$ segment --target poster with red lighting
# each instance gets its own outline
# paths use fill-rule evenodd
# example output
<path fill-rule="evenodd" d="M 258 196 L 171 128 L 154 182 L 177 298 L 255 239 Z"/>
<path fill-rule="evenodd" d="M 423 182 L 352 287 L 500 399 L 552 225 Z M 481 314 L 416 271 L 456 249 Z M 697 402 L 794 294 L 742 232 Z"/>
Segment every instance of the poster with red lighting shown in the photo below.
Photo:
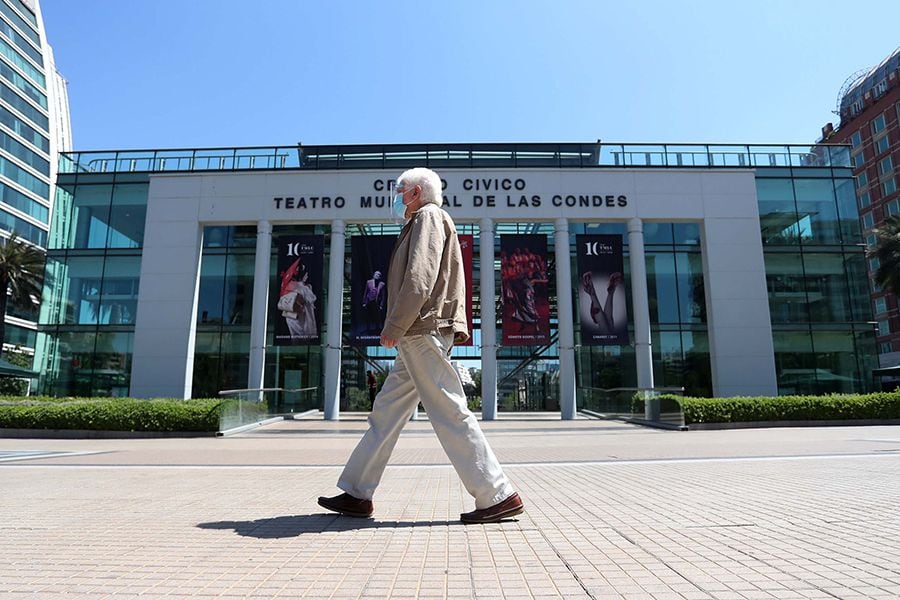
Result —
<path fill-rule="evenodd" d="M 550 309 L 548 287 L 547 252 L 547 235 L 521 234 L 500 236 L 502 323 L 502 344 L 507 346 L 530 345 L 543 345 L 550 343 Z"/>
<path fill-rule="evenodd" d="M 464 268 L 465 283 L 466 291 L 466 315 L 469 334 L 469 338 L 466 342 L 458 345 L 469 346 L 473 345 L 474 336 L 473 321 L 473 272 L 474 236 L 470 234 L 462 234 L 458 236 Z M 489 301 L 493 301 L 492 297 Z"/>

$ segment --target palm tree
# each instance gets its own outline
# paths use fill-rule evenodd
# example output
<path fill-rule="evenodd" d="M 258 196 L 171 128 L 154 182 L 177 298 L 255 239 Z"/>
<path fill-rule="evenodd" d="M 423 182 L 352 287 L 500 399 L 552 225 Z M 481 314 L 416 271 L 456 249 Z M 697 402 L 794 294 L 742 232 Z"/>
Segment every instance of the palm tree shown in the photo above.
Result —
<path fill-rule="evenodd" d="M 883 225 L 875 230 L 876 243 L 868 252 L 868 257 L 877 259 L 879 266 L 874 275 L 874 279 L 877 284 L 900 298 L 900 215 L 895 215 L 886 219 Z"/>
<path fill-rule="evenodd" d="M 45 254 L 36 247 L 20 239 L 17 233 L 13 232 L 11 236 L 5 241 L 0 240 L 0 345 L 5 339 L 5 318 L 8 301 L 12 301 L 16 306 L 29 307 L 37 303 L 41 295 L 41 285 L 45 262 Z"/>

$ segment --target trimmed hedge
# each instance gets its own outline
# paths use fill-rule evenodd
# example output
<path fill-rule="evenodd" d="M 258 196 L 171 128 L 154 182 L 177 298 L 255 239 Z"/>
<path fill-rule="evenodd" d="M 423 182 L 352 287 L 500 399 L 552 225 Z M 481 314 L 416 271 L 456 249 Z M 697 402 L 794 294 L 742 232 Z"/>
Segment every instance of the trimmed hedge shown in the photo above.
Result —
<path fill-rule="evenodd" d="M 214 432 L 219 430 L 220 416 L 227 402 L 219 399 L 205 399 L 185 400 L 169 399 L 93 398 L 6 397 L 0 399 L 0 428 L 33 429 L 54 429 L 163 432 Z"/>
<path fill-rule="evenodd" d="M 820 396 L 739 397 L 727 398 L 700 398 L 688 397 L 680 398 L 684 413 L 685 424 L 775 421 L 859 420 L 866 419 L 900 419 L 900 391 L 866 394 L 856 394 Z"/>

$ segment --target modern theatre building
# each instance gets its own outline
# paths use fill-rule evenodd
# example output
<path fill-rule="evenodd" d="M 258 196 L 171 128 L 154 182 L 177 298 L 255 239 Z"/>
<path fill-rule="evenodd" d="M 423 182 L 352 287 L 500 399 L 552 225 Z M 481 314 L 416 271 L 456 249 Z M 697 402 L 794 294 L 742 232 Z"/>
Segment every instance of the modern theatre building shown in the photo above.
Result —
<path fill-rule="evenodd" d="M 866 391 L 873 388 L 872 371 L 877 362 L 856 196 L 847 146 L 749 146 L 596 144 L 468 144 L 284 147 L 70 153 L 61 158 L 35 364 L 42 372 L 39 391 L 57 395 L 129 395 L 137 397 L 209 397 L 229 389 L 280 388 L 282 409 L 321 407 L 329 419 L 354 406 L 369 370 L 384 371 L 394 353 L 375 345 L 384 309 L 384 280 L 404 275 L 385 272 L 391 245 L 401 226 L 390 222 L 390 183 L 407 167 L 428 166 L 444 179 L 444 205 L 456 221 L 471 278 L 468 297 L 474 334 L 471 345 L 455 347 L 452 358 L 479 371 L 483 418 L 494 418 L 498 410 L 557 410 L 570 419 L 592 389 L 684 387 L 687 395 L 720 396 Z"/>

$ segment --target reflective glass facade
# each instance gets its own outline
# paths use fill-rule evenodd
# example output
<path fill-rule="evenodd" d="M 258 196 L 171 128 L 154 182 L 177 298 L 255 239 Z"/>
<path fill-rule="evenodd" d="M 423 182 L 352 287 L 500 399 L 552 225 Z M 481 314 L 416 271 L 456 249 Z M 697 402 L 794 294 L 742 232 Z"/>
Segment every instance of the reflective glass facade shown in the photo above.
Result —
<path fill-rule="evenodd" d="M 39 2 L 25 4 L 19 0 L 0 0 L 0 236 L 6 237 L 13 233 L 25 240 L 43 248 L 47 248 L 49 223 L 58 151 L 70 149 L 61 139 L 70 137 L 68 106 L 64 80 L 56 71 L 43 29 Z M 16 327 L 28 331 L 26 335 L 7 335 L 6 345 L 33 348 L 36 334 L 35 314 L 29 319 L 11 310 L 7 314 L 32 321 L 24 328 L 19 321 Z"/>
<path fill-rule="evenodd" d="M 875 367 L 875 351 L 853 179 L 847 166 L 823 166 L 822 161 L 806 166 L 767 166 L 755 168 L 757 194 L 779 393 L 853 392 L 872 389 L 871 369 Z M 45 295 L 41 315 L 41 392 L 61 395 L 128 393 L 149 177 L 149 173 L 135 171 L 129 161 L 115 159 L 93 172 L 75 170 L 61 176 L 50 239 Z M 704 396 L 713 394 L 704 274 L 704 246 L 699 222 L 645 222 L 644 237 L 655 386 L 685 388 L 685 394 Z M 192 396 L 215 396 L 220 390 L 246 388 L 248 378 L 256 233 L 256 225 L 205 226 L 199 278 Z M 499 347 L 497 357 L 499 410 L 558 410 L 558 336 L 556 279 L 549 277 L 551 343 L 541 347 Z M 322 346 L 274 346 L 274 319 L 268 318 L 264 386 L 317 389 L 312 393 L 274 397 L 278 413 L 321 407 L 324 372 Z M 634 346 L 583 346 L 575 325 L 576 379 L 578 389 L 631 387 L 637 383 Z M 274 249 L 281 235 L 326 235 L 324 271 L 343 270 L 344 332 L 349 331 L 351 237 L 361 235 L 396 235 L 397 225 L 347 223 L 344 266 L 330 265 L 328 224 L 274 226 L 269 298 L 277 294 Z M 364 389 L 366 369 L 387 367 L 394 353 L 379 347 L 342 348 L 342 409 L 353 409 L 351 389 Z M 497 301 L 501 280 L 489 294 L 480 290 L 479 224 L 459 223 L 459 233 L 475 235 L 474 280 L 474 345 L 454 348 L 453 359 L 478 369 L 480 357 L 480 308 L 483 297 Z M 626 282 L 630 276 L 628 240 L 625 223 L 598 221 L 569 224 L 568 247 L 575 290 L 575 236 L 579 234 L 622 234 Z M 501 234 L 546 234 L 551 264 L 559 241 L 552 223 L 521 223 L 498 221 L 494 223 L 495 273 L 499 268 Z M 631 311 L 631 289 L 626 285 L 626 297 Z"/>

